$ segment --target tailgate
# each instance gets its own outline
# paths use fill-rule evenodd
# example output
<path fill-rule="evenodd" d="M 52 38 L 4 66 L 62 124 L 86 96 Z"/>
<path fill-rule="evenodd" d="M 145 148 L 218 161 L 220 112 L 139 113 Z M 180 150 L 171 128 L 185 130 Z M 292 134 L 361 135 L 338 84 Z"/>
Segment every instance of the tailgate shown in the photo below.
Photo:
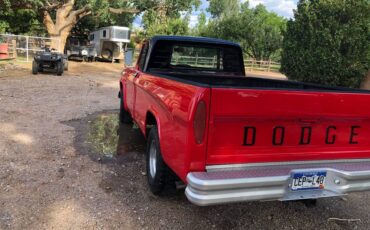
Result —
<path fill-rule="evenodd" d="M 223 88 L 213 88 L 211 97 L 210 120 L 208 143 L 207 165 L 218 164 L 232 164 L 266 162 L 317 160 L 350 159 L 357 158 L 370 158 L 370 94 L 362 93 L 353 93 L 306 91 L 237 89 Z"/>

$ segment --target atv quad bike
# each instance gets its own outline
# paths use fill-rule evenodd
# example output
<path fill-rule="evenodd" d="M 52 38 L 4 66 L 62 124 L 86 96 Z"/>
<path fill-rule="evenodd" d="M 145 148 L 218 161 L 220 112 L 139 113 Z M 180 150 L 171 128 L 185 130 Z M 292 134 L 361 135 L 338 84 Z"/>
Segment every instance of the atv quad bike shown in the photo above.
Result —
<path fill-rule="evenodd" d="M 42 72 L 45 70 L 50 70 L 56 72 L 57 75 L 60 76 L 63 74 L 64 70 L 68 71 L 68 61 L 66 56 L 60 53 L 50 51 L 47 47 L 44 51 L 37 52 L 36 56 L 34 58 L 32 65 L 32 72 L 33 74 L 37 74 L 38 72 Z"/>

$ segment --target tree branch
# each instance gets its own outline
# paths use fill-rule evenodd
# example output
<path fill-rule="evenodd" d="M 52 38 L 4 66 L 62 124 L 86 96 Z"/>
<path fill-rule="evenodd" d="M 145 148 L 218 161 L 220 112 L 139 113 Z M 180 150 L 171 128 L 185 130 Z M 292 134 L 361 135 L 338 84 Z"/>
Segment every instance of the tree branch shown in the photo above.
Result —
<path fill-rule="evenodd" d="M 141 12 L 141 10 L 134 8 L 114 8 L 110 7 L 109 10 L 110 13 L 118 14 L 127 13 L 137 13 Z"/>
<path fill-rule="evenodd" d="M 50 35 L 51 32 L 52 34 L 55 28 L 55 25 L 48 11 L 44 10 L 42 11 L 43 17 L 43 22 L 46 27 L 47 30 Z"/>
<path fill-rule="evenodd" d="M 82 13 L 78 15 L 79 20 L 80 19 L 86 16 L 91 14 L 92 12 L 91 11 L 87 11 L 87 12 Z"/>
<path fill-rule="evenodd" d="M 47 1 L 47 6 L 45 6 L 41 7 L 41 10 L 45 10 L 49 11 L 54 9 L 59 8 L 64 4 L 60 2 L 58 3 L 51 4 L 51 3 Z"/>
<path fill-rule="evenodd" d="M 86 6 L 78 10 L 72 11 L 72 14 L 76 16 L 80 16 L 79 15 L 84 13 L 90 11 L 89 9 L 90 8 Z"/>
<path fill-rule="evenodd" d="M 69 17 L 69 16 L 71 13 L 73 9 L 75 2 L 75 0 L 69 0 L 64 4 L 63 5 L 64 10 L 65 8 L 64 16 L 65 18 Z"/>
<path fill-rule="evenodd" d="M 75 4 L 75 0 L 68 0 L 65 5 L 68 4 L 74 5 Z"/>
<path fill-rule="evenodd" d="M 92 13 L 89 7 L 86 6 L 78 10 L 76 10 L 71 12 L 66 19 L 67 23 L 60 29 L 60 31 L 69 26 L 73 25 L 80 19 L 86 16 L 91 14 Z"/>

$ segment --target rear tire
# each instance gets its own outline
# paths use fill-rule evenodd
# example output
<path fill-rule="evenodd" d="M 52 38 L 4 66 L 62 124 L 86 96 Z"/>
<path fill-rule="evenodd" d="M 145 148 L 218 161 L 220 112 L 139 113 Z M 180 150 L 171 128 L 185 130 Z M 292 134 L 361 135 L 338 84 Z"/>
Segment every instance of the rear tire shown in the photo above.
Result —
<path fill-rule="evenodd" d="M 151 192 L 156 195 L 160 195 L 163 191 L 168 181 L 171 176 L 171 172 L 170 170 L 163 160 L 160 148 L 159 136 L 158 133 L 157 126 L 154 125 L 150 130 L 147 142 L 146 159 L 146 170 L 148 182 Z"/>
<path fill-rule="evenodd" d="M 124 105 L 123 94 L 121 90 L 120 97 L 120 106 L 119 119 L 121 123 L 128 124 L 132 123 L 132 118 L 130 114 L 125 110 Z"/>
<path fill-rule="evenodd" d="M 34 60 L 32 63 L 32 74 L 36 75 L 37 74 L 38 74 L 39 67 L 38 63 Z"/>
<path fill-rule="evenodd" d="M 109 60 L 113 58 L 113 52 L 109 49 L 107 48 L 103 50 L 101 54 L 102 58 Z"/>
<path fill-rule="evenodd" d="M 68 60 L 65 60 L 64 65 L 64 71 L 68 71 L 68 66 L 69 68 L 68 64 L 69 66 Z"/>
<path fill-rule="evenodd" d="M 59 61 L 57 64 L 57 75 L 60 76 L 62 75 L 64 70 L 63 61 Z"/>

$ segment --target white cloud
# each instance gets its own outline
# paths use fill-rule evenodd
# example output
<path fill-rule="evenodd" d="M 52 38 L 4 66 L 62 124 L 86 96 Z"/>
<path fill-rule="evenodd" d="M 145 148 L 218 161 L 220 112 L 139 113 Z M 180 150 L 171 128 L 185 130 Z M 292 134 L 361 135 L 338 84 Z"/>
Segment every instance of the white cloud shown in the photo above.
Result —
<path fill-rule="evenodd" d="M 249 0 L 250 6 L 253 8 L 259 4 L 261 4 L 265 5 L 268 10 L 276 13 L 281 16 L 283 16 L 287 18 L 292 18 L 293 16 L 293 9 L 296 9 L 297 5 L 297 0 Z"/>

